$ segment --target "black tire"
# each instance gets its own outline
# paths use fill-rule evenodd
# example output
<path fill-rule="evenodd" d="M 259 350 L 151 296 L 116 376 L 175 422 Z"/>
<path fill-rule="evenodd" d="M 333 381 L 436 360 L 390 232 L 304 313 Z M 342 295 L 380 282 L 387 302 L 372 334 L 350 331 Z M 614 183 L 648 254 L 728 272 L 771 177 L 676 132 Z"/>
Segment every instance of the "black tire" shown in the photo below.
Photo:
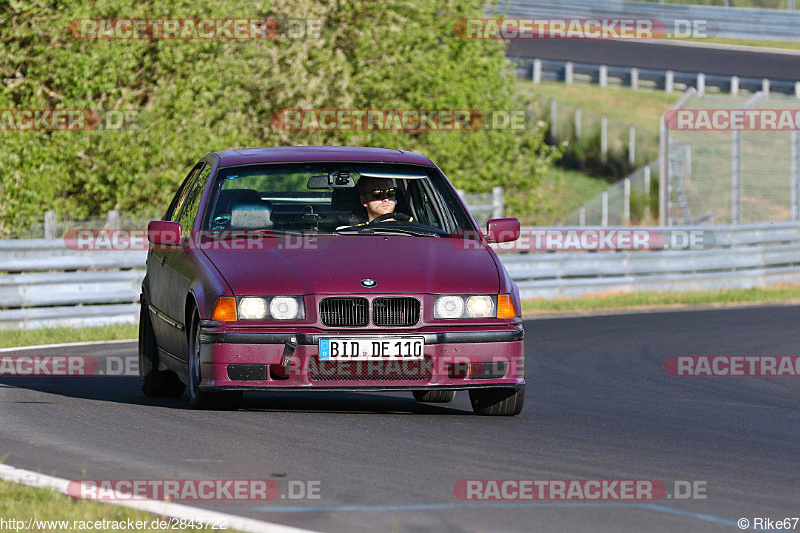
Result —
<path fill-rule="evenodd" d="M 200 350 L 199 333 L 200 323 L 199 316 L 195 313 L 192 319 L 189 340 L 189 347 L 188 368 L 190 401 L 192 408 L 200 410 L 238 410 L 241 404 L 243 396 L 242 391 L 201 391 L 199 387 L 201 381 L 200 364 Z"/>
<path fill-rule="evenodd" d="M 470 400 L 475 414 L 493 416 L 514 416 L 520 413 L 524 407 L 525 387 L 524 385 L 519 388 L 513 388 L 507 387 L 501 388 L 479 389 L 473 389 L 469 391 Z"/>
<path fill-rule="evenodd" d="M 413 391 L 413 396 L 417 402 L 432 403 L 446 403 L 450 402 L 454 399 L 456 391 L 450 390 L 421 390 L 417 391 Z"/>
<path fill-rule="evenodd" d="M 171 371 L 162 371 L 158 369 L 159 361 L 157 343 L 150 319 L 147 303 L 142 295 L 140 312 L 138 349 L 139 357 L 139 372 L 141 389 L 146 396 L 153 397 L 179 397 L 184 393 L 185 386 L 176 374 Z"/>

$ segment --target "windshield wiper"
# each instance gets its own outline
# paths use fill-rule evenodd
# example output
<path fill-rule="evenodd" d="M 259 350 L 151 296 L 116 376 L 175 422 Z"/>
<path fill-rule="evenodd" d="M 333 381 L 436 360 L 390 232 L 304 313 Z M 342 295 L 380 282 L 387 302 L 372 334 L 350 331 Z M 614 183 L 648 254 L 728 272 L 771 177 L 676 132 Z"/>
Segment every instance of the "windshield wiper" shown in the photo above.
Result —
<path fill-rule="evenodd" d="M 335 233 L 345 235 L 377 235 L 396 234 L 418 236 L 423 236 L 427 237 L 432 236 L 439 237 L 440 235 L 433 231 L 428 231 L 420 229 L 414 229 L 380 226 L 348 226 L 335 229 Z"/>
<path fill-rule="evenodd" d="M 316 231 L 312 233 L 306 232 L 299 230 L 282 230 L 260 229 L 243 229 L 239 230 L 213 230 L 205 236 L 215 240 L 227 240 L 248 238 L 254 238 L 292 236 L 316 236 L 324 233 Z"/>

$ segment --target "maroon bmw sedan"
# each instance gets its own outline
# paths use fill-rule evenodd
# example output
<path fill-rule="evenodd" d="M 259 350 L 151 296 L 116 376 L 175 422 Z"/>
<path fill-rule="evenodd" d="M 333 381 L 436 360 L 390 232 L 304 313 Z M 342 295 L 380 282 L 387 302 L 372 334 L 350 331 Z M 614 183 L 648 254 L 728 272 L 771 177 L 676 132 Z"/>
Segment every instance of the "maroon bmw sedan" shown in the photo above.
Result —
<path fill-rule="evenodd" d="M 494 219 L 481 232 L 443 172 L 424 155 L 400 150 L 340 147 L 279 147 L 223 151 L 206 155 L 193 168 L 177 192 L 162 220 L 149 223 L 147 271 L 142 287 L 139 344 L 141 390 L 149 396 L 180 396 L 188 386 L 191 404 L 198 409 L 237 409 L 245 391 L 271 390 L 366 391 L 410 391 L 419 402 L 449 402 L 460 389 L 468 391 L 475 413 L 489 415 L 516 415 L 522 411 L 525 390 L 523 336 L 518 289 L 488 243 L 512 241 L 520 237 L 517 219 Z"/>

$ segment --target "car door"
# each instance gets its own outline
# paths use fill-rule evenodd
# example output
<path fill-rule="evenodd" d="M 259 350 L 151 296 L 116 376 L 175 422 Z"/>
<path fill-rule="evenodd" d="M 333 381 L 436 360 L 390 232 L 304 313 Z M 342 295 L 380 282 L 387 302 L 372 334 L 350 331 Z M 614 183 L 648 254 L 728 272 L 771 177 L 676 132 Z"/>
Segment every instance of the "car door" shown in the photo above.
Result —
<path fill-rule="evenodd" d="M 148 256 L 147 267 L 147 296 L 152 309 L 156 313 L 151 313 L 152 322 L 159 347 L 174 355 L 174 350 L 181 335 L 183 326 L 182 321 L 176 319 L 174 302 L 170 300 L 175 296 L 169 287 L 172 281 L 171 269 L 164 264 L 169 256 L 179 253 L 181 246 L 161 247 L 151 250 Z M 175 196 L 163 220 L 178 222 L 184 205 L 199 173 L 205 163 L 201 162 L 194 166 L 185 179 Z"/>
<path fill-rule="evenodd" d="M 181 225 L 184 245 L 173 251 L 168 252 L 165 258 L 163 273 L 163 278 L 167 284 L 164 288 L 164 293 L 166 297 L 165 306 L 165 312 L 181 326 L 172 329 L 177 333 L 169 341 L 169 347 L 164 346 L 173 354 L 184 361 L 188 353 L 185 328 L 191 327 L 185 314 L 187 297 L 191 283 L 200 274 L 198 262 L 196 256 L 200 252 L 187 245 L 190 241 L 191 233 L 203 193 L 208 183 L 212 168 L 211 164 L 206 164 L 199 169 L 198 175 L 182 207 L 177 219 Z"/>

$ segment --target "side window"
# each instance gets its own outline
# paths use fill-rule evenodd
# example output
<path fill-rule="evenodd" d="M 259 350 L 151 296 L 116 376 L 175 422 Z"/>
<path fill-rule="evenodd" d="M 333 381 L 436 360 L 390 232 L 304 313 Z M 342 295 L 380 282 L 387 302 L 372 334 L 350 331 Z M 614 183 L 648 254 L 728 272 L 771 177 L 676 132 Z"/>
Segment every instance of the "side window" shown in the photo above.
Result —
<path fill-rule="evenodd" d="M 198 172 L 201 168 L 203 164 L 197 164 L 188 175 L 172 202 L 166 214 L 164 219 L 170 221 L 177 222 L 183 205 L 191 189 L 192 184 Z"/>
<path fill-rule="evenodd" d="M 200 202 L 211 172 L 211 165 L 205 165 L 186 200 L 179 221 L 182 227 L 184 236 L 189 234 L 198 211 Z"/>
<path fill-rule="evenodd" d="M 422 184 L 422 180 L 409 180 L 409 192 L 411 207 L 415 218 L 421 223 L 436 227 L 444 227 L 434 211 L 432 202 Z"/>

